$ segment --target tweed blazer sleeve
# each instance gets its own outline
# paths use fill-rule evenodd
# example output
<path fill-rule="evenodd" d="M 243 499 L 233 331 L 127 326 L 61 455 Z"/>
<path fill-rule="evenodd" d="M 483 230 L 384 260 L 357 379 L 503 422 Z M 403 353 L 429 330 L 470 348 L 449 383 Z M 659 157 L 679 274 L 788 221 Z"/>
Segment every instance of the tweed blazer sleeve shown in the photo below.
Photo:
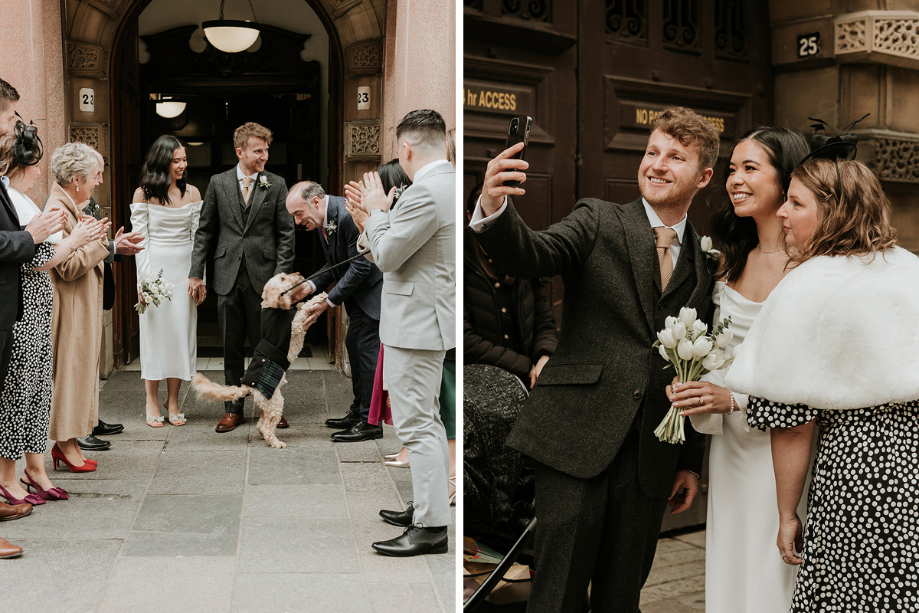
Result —
<path fill-rule="evenodd" d="M 197 230 L 195 234 L 194 243 L 189 274 L 189 278 L 203 278 L 207 259 L 212 251 L 219 229 L 219 216 L 217 208 L 216 183 L 220 175 L 214 175 L 209 184 L 202 205 Z"/>
<path fill-rule="evenodd" d="M 485 230 L 474 234 L 488 253 L 508 275 L 526 279 L 559 275 L 581 265 L 587 258 L 593 249 L 598 233 L 599 222 L 597 216 L 598 207 L 611 205 L 595 199 L 587 199 L 579 201 L 572 212 L 561 221 L 551 226 L 546 231 L 534 231 L 527 227 L 510 201 L 505 212 Z"/>
<path fill-rule="evenodd" d="M 537 279 L 533 279 L 530 283 L 533 289 L 534 299 L 534 341 L 531 359 L 536 360 L 542 355 L 553 356 L 558 344 L 558 333 L 554 316 L 553 316 L 545 285 Z"/>
<path fill-rule="evenodd" d="M 276 200 L 275 217 L 275 230 L 278 236 L 277 257 L 274 274 L 292 272 L 294 262 L 295 228 L 293 218 L 286 209 L 286 201 L 288 194 L 288 188 L 283 178 L 277 177 L 279 185 L 279 194 Z"/>

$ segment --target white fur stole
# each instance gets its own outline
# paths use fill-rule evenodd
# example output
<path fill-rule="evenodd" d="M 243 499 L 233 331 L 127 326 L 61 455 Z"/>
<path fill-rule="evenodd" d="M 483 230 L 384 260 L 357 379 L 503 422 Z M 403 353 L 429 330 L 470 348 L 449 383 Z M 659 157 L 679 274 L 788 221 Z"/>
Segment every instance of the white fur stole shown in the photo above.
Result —
<path fill-rule="evenodd" d="M 919 399 L 919 258 L 898 246 L 870 257 L 819 257 L 811 259 L 790 272 L 775 288 L 759 313 L 726 377 L 726 388 L 785 404 L 802 404 L 821 409 L 855 409 Z"/>

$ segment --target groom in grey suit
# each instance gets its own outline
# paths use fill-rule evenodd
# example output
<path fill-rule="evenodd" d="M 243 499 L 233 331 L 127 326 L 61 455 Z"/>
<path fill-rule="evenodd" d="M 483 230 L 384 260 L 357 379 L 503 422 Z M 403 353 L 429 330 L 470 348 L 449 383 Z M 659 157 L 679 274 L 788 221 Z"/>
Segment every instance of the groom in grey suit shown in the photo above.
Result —
<path fill-rule="evenodd" d="M 376 173 L 366 175 L 361 191 L 361 204 L 370 214 L 363 228 L 373 259 L 384 275 L 380 337 L 384 347 L 384 376 L 388 383 L 395 433 L 409 451 L 415 502 L 402 512 L 380 511 L 386 522 L 407 527 L 402 536 L 371 545 L 380 554 L 398 556 L 448 552 L 447 525 L 452 522 L 448 494 L 449 471 L 446 432 L 439 415 L 439 397 L 445 352 L 455 347 L 455 240 L 456 234 L 455 171 L 446 158 L 445 122 L 435 110 L 420 110 L 407 113 L 396 130 L 400 164 L 413 183 L 387 212 L 389 202 Z"/>
<path fill-rule="evenodd" d="M 288 192 L 284 179 L 264 170 L 272 137 L 271 130 L 250 121 L 236 129 L 233 139 L 239 163 L 235 168 L 213 176 L 206 192 L 194 245 L 189 276 L 189 292 L 200 305 L 207 293 L 203 280 L 206 261 L 213 257 L 214 277 L 209 283 L 218 296 L 218 319 L 224 346 L 225 384 L 240 385 L 244 371 L 244 346 L 247 334 L 251 346 L 256 347 L 260 341 L 261 293 L 266 282 L 275 274 L 291 272 L 294 258 L 294 223 L 284 207 Z M 236 403 L 227 402 L 225 415 L 216 428 L 217 432 L 229 432 L 243 421 L 243 400 Z M 288 427 L 284 418 L 277 427 Z"/>

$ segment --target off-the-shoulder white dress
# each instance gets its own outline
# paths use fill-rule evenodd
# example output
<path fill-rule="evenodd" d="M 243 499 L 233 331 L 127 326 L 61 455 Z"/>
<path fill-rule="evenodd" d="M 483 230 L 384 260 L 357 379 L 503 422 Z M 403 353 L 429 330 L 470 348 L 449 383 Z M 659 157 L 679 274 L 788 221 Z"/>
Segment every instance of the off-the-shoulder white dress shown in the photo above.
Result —
<path fill-rule="evenodd" d="M 155 274 L 162 268 L 164 282 L 174 284 L 174 294 L 172 300 L 163 300 L 159 306 L 149 306 L 144 314 L 140 315 L 140 339 L 141 377 L 146 380 L 159 380 L 170 378 L 189 380 L 196 371 L 197 341 L 197 314 L 195 302 L 188 294 L 188 277 L 195 234 L 199 221 L 202 202 L 198 201 L 176 208 L 140 202 L 131 204 L 133 230 L 141 232 L 145 237 L 141 245 L 145 248 L 135 256 L 139 282 L 142 272 Z"/>

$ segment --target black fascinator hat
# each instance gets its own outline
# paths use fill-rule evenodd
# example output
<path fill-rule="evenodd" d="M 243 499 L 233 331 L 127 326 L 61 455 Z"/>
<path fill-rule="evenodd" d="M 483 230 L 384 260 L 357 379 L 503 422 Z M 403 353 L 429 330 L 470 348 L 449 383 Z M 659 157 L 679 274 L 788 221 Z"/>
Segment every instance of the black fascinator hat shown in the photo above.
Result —
<path fill-rule="evenodd" d="M 37 128 L 32 121 L 28 126 L 21 119 L 15 123 L 14 129 L 15 141 L 13 147 L 13 154 L 19 163 L 25 166 L 29 166 L 36 165 L 43 158 L 43 149 L 41 141 L 37 134 Z"/>
<path fill-rule="evenodd" d="M 830 126 L 823 120 L 817 118 L 807 117 L 812 121 L 817 122 L 810 126 L 815 130 L 811 145 L 812 151 L 800 161 L 799 167 L 812 159 L 820 158 L 833 161 L 836 167 L 838 181 L 841 185 L 841 178 L 839 174 L 838 160 L 853 160 L 857 152 L 858 135 L 847 133 L 850 129 L 870 115 L 867 112 L 864 116 L 852 122 L 842 130 L 842 134 L 830 136 Z"/>

